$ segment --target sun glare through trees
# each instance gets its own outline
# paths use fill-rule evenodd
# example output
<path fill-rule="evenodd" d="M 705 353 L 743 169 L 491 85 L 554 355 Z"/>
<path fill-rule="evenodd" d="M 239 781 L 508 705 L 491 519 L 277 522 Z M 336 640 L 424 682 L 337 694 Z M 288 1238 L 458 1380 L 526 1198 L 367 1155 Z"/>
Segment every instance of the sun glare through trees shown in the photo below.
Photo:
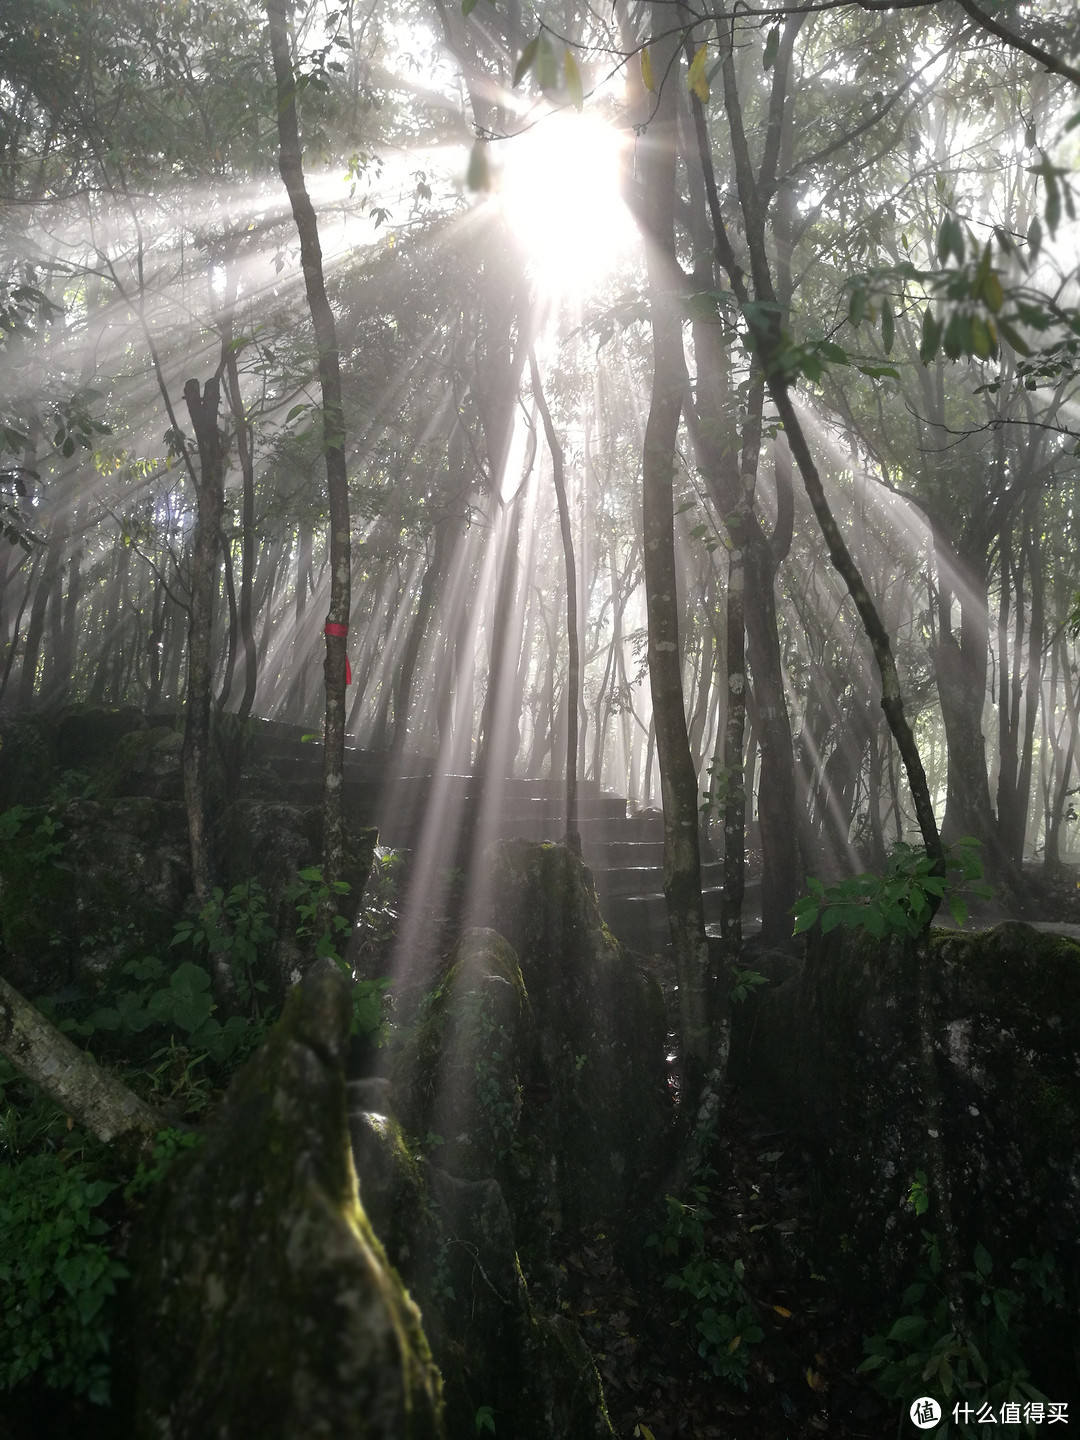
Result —
<path fill-rule="evenodd" d="M 0 0 L 0 1440 L 69 1436 L 361 1437 L 376 1410 L 386 1434 L 446 1440 L 876 1440 L 941 1408 L 950 1437 L 1049 1421 L 1080 1388 L 1076 1365 L 1080 997 L 1080 14 L 1075 0 L 862 0 L 698 6 L 667 0 Z M 109 1368 L 121 1335 L 134 1337 L 130 1396 Z"/>
<path fill-rule="evenodd" d="M 530 128 L 499 143 L 495 148 L 502 176 L 498 194 L 509 224 L 528 257 L 540 294 L 547 298 L 572 298 L 580 304 L 600 281 L 615 274 L 640 247 L 640 238 L 621 196 L 622 167 L 631 162 L 632 138 L 593 116 L 559 112 L 535 118 Z"/>

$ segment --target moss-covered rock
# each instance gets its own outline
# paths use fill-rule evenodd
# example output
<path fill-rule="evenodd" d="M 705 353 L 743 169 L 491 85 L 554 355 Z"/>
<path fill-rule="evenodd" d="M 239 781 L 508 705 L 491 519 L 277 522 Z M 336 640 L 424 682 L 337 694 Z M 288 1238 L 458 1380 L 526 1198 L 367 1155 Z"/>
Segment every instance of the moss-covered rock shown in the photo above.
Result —
<path fill-rule="evenodd" d="M 0 844 L 0 928 L 5 978 L 32 997 L 66 988 L 89 994 L 100 980 L 128 959 L 165 953 L 190 885 L 186 819 L 182 805 L 135 797 L 118 800 L 73 800 L 49 810 L 28 811 L 8 842 Z"/>
<path fill-rule="evenodd" d="M 119 737 L 108 759 L 104 776 L 109 792 L 118 796 L 145 796 L 177 802 L 183 799 L 182 753 L 183 737 L 181 730 L 156 724 L 149 728 L 131 730 Z"/>
<path fill-rule="evenodd" d="M 134 1290 L 137 1434 L 148 1440 L 353 1440 L 423 1440 L 441 1434 L 439 1383 L 415 1308 L 388 1264 L 359 1201 L 349 1145 L 343 1066 L 350 1012 L 347 985 L 332 966 L 310 973 L 291 994 L 284 1016 L 261 1051 L 237 1077 L 202 1146 L 170 1176 L 169 1190 L 143 1220 Z"/>
<path fill-rule="evenodd" d="M 129 733 L 147 730 L 148 722 L 142 712 L 132 707 L 111 707 L 80 705 L 65 708 L 59 715 L 56 730 L 57 765 L 61 771 L 93 772 L 109 764 L 119 742 Z"/>
<path fill-rule="evenodd" d="M 603 924 L 590 874 L 579 858 L 564 846 L 515 841 L 496 845 L 490 855 L 492 923 L 515 950 L 531 1005 L 536 1042 L 527 1123 L 538 1135 L 555 1171 L 556 1223 L 613 1223 L 625 1213 L 643 1173 L 654 1164 L 669 1117 L 665 1061 L 666 1019 L 659 982 L 635 964 Z"/>
<path fill-rule="evenodd" d="M 0 811 L 15 805 L 37 805 L 43 802 L 56 783 L 57 775 L 56 725 L 52 717 L 42 714 L 31 714 L 5 726 L 0 737 Z"/>
<path fill-rule="evenodd" d="M 359 1110 L 349 1114 L 362 1198 L 390 1257 L 422 1305 L 426 1330 L 443 1377 L 447 1428 L 451 1440 L 475 1440 L 477 1410 L 490 1406 L 497 1432 L 523 1440 L 596 1440 L 612 1436 L 593 1359 L 570 1321 L 540 1311 L 519 1265 L 513 1219 L 499 1184 L 493 1179 L 463 1179 L 412 1154 L 393 1115 Z M 362 1084 L 350 1087 L 359 1097 Z"/>
<path fill-rule="evenodd" d="M 1003 1277 L 1014 1260 L 1050 1251 L 1075 1316 L 1080 1289 L 1075 1240 L 1080 1226 L 1080 944 L 1012 921 L 985 933 L 935 932 L 931 942 L 935 1068 L 942 1096 L 946 1163 L 964 1260 L 982 1243 Z M 904 1202 L 917 1169 L 927 1169 L 926 1121 L 917 1058 L 916 962 L 909 947 L 843 931 L 814 935 L 801 973 L 737 1006 L 731 1073 L 748 1101 L 813 1142 L 820 1166 L 823 1236 L 841 1237 L 850 1266 L 872 1294 L 909 1269 L 919 1241 L 917 1216 Z"/>
<path fill-rule="evenodd" d="M 522 1082 L 532 1044 L 528 999 L 514 952 L 502 937 L 488 929 L 467 930 L 454 950 L 449 967 L 430 996 L 395 1065 L 395 1093 L 404 1125 L 417 1137 L 437 1136 L 439 1164 L 451 1173 L 465 1179 L 510 1179 L 522 1110 Z"/>

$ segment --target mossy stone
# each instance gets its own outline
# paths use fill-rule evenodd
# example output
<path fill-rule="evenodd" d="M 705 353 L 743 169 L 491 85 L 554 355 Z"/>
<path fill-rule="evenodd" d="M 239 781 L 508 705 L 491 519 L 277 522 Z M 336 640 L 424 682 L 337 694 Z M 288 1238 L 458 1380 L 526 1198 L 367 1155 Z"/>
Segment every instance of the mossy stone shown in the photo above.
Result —
<path fill-rule="evenodd" d="M 529 1004 L 516 956 L 504 939 L 492 930 L 467 930 L 456 946 L 448 966 L 395 1063 L 394 1089 L 403 1124 L 419 1139 L 437 1135 L 439 1166 L 464 1179 L 510 1179 L 522 1110 L 522 1083 L 532 1042 Z"/>
<path fill-rule="evenodd" d="M 168 1192 L 143 1220 L 135 1285 L 137 1434 L 149 1440 L 430 1440 L 442 1434 L 440 1385 L 415 1308 L 390 1266 L 360 1203 L 349 1145 L 343 1068 L 350 1013 L 348 987 L 335 966 L 314 969 L 291 993 L 283 1017 L 264 1046 L 234 1082 L 201 1147 L 170 1176 Z"/>
<path fill-rule="evenodd" d="M 532 1063 L 534 1107 L 527 1121 L 542 1135 L 542 1147 L 553 1159 L 559 1224 L 615 1223 L 626 1212 L 643 1174 L 654 1164 L 670 1119 L 665 1060 L 666 1018 L 660 983 L 632 960 L 602 922 L 590 873 L 578 856 L 564 846 L 511 840 L 493 847 L 488 859 L 492 892 L 491 921 L 515 949 L 531 1004 L 537 1045 Z"/>
<path fill-rule="evenodd" d="M 1072 1314 L 1080 1301 L 1074 1242 L 1080 1230 L 1080 1160 L 1076 1144 L 1080 1115 L 1080 944 L 1012 921 L 985 933 L 933 932 L 930 945 L 935 1066 L 942 1094 L 945 1154 L 964 1259 L 981 1243 L 995 1259 L 995 1274 L 1006 1274 L 1013 1260 L 1048 1251 L 1056 1257 Z M 915 958 L 909 946 L 839 929 L 824 937 L 813 931 L 801 975 L 738 1006 L 731 1072 L 746 1100 L 807 1140 L 815 1152 L 821 1191 L 821 1235 L 846 1236 L 845 1281 L 874 1295 L 909 1270 L 920 1243 L 919 1224 L 905 1200 L 916 1170 L 927 1166 L 925 1119 L 919 1080 Z"/>
<path fill-rule="evenodd" d="M 58 771 L 57 758 L 56 725 L 52 717 L 42 714 L 31 714 L 4 728 L 0 741 L 0 811 L 18 804 L 34 806 L 44 802 L 56 783 Z"/>

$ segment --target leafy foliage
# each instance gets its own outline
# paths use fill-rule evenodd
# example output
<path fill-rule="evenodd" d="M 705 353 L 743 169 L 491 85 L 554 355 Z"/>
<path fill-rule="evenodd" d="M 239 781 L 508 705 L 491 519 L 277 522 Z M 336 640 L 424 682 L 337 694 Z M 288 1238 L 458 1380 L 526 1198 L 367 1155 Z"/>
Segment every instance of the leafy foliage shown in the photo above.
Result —
<path fill-rule="evenodd" d="M 70 1389 L 101 1405 L 109 1401 L 109 1326 L 108 1303 L 127 1270 L 111 1256 L 105 1237 L 111 1228 L 99 1212 L 115 1185 L 92 1177 L 82 1164 L 68 1164 L 57 1154 L 34 1155 L 0 1171 L 0 1385 L 7 1390 L 37 1374 L 51 1387 Z"/>
<path fill-rule="evenodd" d="M 935 875 L 933 860 L 922 847 L 900 842 L 893 847 L 883 876 L 865 873 L 828 886 L 813 876 L 806 881 L 810 892 L 793 906 L 794 934 L 804 933 L 820 921 L 823 934 L 841 926 L 865 930 L 878 940 L 890 933 L 915 938 L 929 922 L 937 904 L 944 900 L 956 925 L 963 926 L 967 916 L 967 904 L 960 890 L 986 899 L 991 889 L 981 881 L 982 869 L 977 840 L 966 836 L 946 855 L 947 876 Z"/>
<path fill-rule="evenodd" d="M 874 1386 L 887 1400 L 908 1402 L 928 1392 L 945 1400 L 946 1415 L 938 1435 L 976 1436 L 982 1428 L 961 1419 L 958 1425 L 947 1414 L 955 1402 L 988 1402 L 996 1409 L 1006 1402 L 1046 1401 L 1046 1396 L 1032 1384 L 1021 1354 L 1025 1341 L 1025 1315 L 1034 1303 L 1043 1311 L 1062 1309 L 1064 1298 L 1050 1254 L 1014 1260 L 1008 1280 L 995 1281 L 993 1259 L 981 1242 L 973 1248 L 973 1267 L 961 1275 L 972 1301 L 962 1331 L 957 1329 L 942 1282 L 942 1265 L 935 1238 L 927 1237 L 916 1278 L 901 1297 L 901 1314 L 886 1331 L 867 1337 L 860 1372 L 871 1376 Z M 917 1215 L 925 1212 L 929 1204 L 925 1174 L 919 1172 L 908 1200 Z"/>
<path fill-rule="evenodd" d="M 660 1230 L 649 1235 L 644 1243 L 673 1269 L 664 1282 L 666 1288 L 676 1292 L 686 1300 L 678 1318 L 691 1324 L 696 1351 L 713 1375 L 745 1390 L 750 1347 L 764 1339 L 764 1332 L 756 1322 L 752 1304 L 743 1284 L 744 1266 L 740 1258 L 731 1263 L 713 1252 L 707 1226 L 715 1218 L 707 1206 L 708 1191 L 703 1183 L 693 1186 L 689 1203 L 667 1195 L 665 1221 Z"/>
<path fill-rule="evenodd" d="M 255 1018 L 260 1012 L 259 998 L 268 988 L 258 975 L 260 958 L 275 938 L 267 907 L 265 892 L 257 880 L 249 880 L 234 886 L 226 896 L 221 888 L 214 888 L 210 902 L 201 911 L 197 921 L 182 921 L 176 926 L 172 946 L 188 944 L 196 951 L 205 950 L 210 957 L 225 956 L 240 1000 Z"/>
<path fill-rule="evenodd" d="M 353 982 L 351 1035 L 382 1045 L 387 1035 L 386 997 L 390 982 L 384 978 L 357 977 L 352 966 L 339 951 L 350 935 L 350 921 L 338 910 L 336 902 L 349 894 L 352 886 L 346 881 L 327 882 L 319 866 L 301 870 L 287 893 L 299 917 L 297 936 L 313 944 L 317 958 L 330 958 Z M 371 924 L 364 937 L 366 943 L 375 948 L 389 940 L 396 914 L 392 906 L 394 861 L 376 859 L 380 875 Z"/>

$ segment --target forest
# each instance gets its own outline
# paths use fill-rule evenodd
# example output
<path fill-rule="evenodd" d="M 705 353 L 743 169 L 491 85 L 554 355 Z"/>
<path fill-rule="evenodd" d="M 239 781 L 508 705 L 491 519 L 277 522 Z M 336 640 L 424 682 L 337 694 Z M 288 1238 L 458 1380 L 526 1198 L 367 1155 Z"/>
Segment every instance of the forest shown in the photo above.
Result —
<path fill-rule="evenodd" d="M 675 1440 L 1026 1436 L 1080 1414 L 1080 344 L 1080 15 L 1070 0 L 722 0 L 394 0 L 18 0 L 0 20 L 0 1439 Z"/>

